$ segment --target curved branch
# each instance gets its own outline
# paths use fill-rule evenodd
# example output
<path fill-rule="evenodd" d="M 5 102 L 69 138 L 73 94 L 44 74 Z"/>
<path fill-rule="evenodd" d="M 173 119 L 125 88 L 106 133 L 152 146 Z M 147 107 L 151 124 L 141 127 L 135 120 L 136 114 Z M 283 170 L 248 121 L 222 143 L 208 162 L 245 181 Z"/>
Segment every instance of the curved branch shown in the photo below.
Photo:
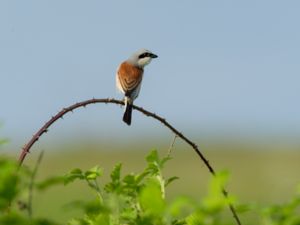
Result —
<path fill-rule="evenodd" d="M 47 132 L 49 127 L 59 119 L 69 112 L 71 112 L 77 108 L 84 107 L 90 104 L 103 103 L 110 103 L 120 105 L 124 105 L 124 102 L 119 100 L 107 98 L 105 99 L 96 99 L 94 98 L 92 99 L 76 103 L 66 108 L 64 108 L 54 116 L 42 127 L 35 133 L 31 139 L 22 149 L 22 151 L 19 157 L 19 165 L 21 166 L 26 156 L 30 151 L 31 147 L 35 144 L 43 134 Z M 179 137 L 189 145 L 190 145 L 206 166 L 211 174 L 215 177 L 215 172 L 212 166 L 210 165 L 208 160 L 204 156 L 199 149 L 197 145 L 185 136 L 170 124 L 166 120 L 166 119 L 161 117 L 156 114 L 146 110 L 139 106 L 133 105 L 133 109 L 138 111 L 149 117 L 151 117 L 159 121 L 168 128 L 176 135 Z M 232 204 L 229 204 L 229 207 L 238 225 L 242 224 L 241 223 L 234 208 Z M 227 198 L 228 194 L 224 188 L 222 191 L 224 196 Z"/>

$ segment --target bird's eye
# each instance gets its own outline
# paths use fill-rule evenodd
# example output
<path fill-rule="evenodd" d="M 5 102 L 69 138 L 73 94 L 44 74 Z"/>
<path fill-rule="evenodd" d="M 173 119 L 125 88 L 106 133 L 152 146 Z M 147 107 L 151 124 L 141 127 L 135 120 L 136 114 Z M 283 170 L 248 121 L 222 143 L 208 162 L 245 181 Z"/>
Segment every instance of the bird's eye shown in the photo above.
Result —
<path fill-rule="evenodd" d="M 140 55 L 139 56 L 140 60 L 142 58 L 149 57 L 149 53 L 144 53 Z"/>

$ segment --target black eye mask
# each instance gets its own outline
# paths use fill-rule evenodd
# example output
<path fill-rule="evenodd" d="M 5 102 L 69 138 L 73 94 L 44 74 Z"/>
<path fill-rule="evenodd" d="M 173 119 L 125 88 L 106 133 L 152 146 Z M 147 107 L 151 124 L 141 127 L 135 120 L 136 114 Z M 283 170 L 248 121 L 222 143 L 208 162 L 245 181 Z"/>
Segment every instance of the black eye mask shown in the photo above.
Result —
<path fill-rule="evenodd" d="M 147 52 L 144 53 L 143 52 L 140 56 L 139 54 L 139 59 L 147 57 L 153 58 L 157 58 L 157 55 Z"/>

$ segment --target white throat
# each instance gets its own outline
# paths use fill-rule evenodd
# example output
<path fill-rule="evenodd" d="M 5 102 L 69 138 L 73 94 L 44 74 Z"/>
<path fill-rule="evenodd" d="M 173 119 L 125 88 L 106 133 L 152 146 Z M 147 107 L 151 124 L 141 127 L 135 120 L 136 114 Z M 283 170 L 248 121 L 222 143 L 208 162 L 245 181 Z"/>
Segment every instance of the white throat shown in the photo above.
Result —
<path fill-rule="evenodd" d="M 137 63 L 140 68 L 143 68 L 151 62 L 152 58 L 150 57 L 144 57 L 146 58 L 139 59 Z"/>

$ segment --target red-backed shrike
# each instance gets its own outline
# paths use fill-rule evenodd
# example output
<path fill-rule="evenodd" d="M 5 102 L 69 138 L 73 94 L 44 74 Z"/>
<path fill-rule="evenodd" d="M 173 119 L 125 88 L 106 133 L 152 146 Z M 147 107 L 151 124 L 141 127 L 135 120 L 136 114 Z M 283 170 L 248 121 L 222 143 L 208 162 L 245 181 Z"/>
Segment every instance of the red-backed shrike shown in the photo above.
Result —
<path fill-rule="evenodd" d="M 153 58 L 159 57 L 148 50 L 142 49 L 133 54 L 132 56 L 122 63 L 120 65 L 117 70 L 116 77 L 116 85 L 118 89 L 125 95 L 125 111 L 123 116 L 123 120 L 126 124 L 131 125 L 132 105 L 134 100 L 138 97 L 140 90 L 144 71 L 144 67 L 150 63 Z"/>

